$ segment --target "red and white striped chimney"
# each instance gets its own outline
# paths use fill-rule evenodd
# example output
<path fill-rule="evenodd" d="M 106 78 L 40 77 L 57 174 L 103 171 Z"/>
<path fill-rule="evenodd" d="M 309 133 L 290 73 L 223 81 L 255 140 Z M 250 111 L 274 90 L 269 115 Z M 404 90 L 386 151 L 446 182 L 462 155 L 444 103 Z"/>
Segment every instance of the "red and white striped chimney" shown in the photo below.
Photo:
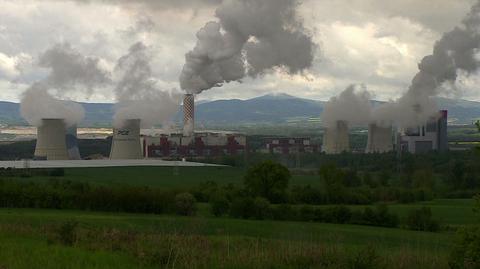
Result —
<path fill-rule="evenodd" d="M 192 94 L 185 94 L 183 103 L 184 113 L 184 121 L 183 132 L 185 136 L 192 136 L 194 132 L 194 118 L 195 110 L 194 106 L 195 104 L 194 95 Z"/>

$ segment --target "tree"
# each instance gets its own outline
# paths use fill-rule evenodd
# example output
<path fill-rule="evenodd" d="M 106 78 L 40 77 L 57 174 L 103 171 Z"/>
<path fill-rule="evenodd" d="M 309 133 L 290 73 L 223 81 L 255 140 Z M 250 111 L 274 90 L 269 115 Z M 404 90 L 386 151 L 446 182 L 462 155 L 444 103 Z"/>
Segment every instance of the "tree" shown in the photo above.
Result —
<path fill-rule="evenodd" d="M 480 120 L 477 120 L 477 122 L 475 124 L 480 132 Z"/>
<path fill-rule="evenodd" d="M 286 192 L 291 176 L 290 171 L 283 165 L 270 161 L 265 161 L 258 164 L 249 169 L 244 179 L 245 188 L 251 195 L 265 198 L 274 203 L 286 201 Z"/>
<path fill-rule="evenodd" d="M 320 178 L 322 181 L 326 189 L 328 202 L 333 203 L 339 203 L 344 202 L 345 195 L 344 176 L 344 172 L 336 167 L 336 165 L 332 164 L 325 164 L 327 165 L 322 165 L 319 171 Z"/>

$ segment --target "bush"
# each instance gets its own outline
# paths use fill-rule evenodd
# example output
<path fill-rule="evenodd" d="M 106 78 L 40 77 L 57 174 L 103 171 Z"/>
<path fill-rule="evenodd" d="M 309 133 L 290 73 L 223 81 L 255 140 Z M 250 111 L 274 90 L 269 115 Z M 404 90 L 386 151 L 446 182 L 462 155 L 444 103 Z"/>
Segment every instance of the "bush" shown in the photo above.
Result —
<path fill-rule="evenodd" d="M 273 217 L 276 220 L 293 220 L 297 218 L 296 210 L 292 208 L 293 207 L 289 204 L 281 204 L 271 209 L 273 210 L 272 211 Z"/>
<path fill-rule="evenodd" d="M 175 196 L 175 205 L 177 214 L 185 216 L 190 216 L 195 215 L 197 209 L 196 206 L 196 200 L 194 196 L 192 194 L 188 193 L 180 193 Z"/>
<path fill-rule="evenodd" d="M 49 172 L 49 176 L 56 177 L 61 177 L 65 176 L 65 170 L 62 168 L 56 168 L 54 169 Z"/>
<path fill-rule="evenodd" d="M 325 222 L 343 224 L 349 222 L 352 216 L 352 212 L 351 211 L 348 207 L 344 206 L 337 206 L 326 209 L 324 212 L 323 217 L 325 221 Z"/>
<path fill-rule="evenodd" d="M 254 201 L 251 197 L 247 197 L 245 198 L 238 198 L 234 199 L 231 205 L 230 210 L 230 216 L 238 218 L 242 218 L 246 219 L 251 218 L 255 215 L 254 209 L 255 205 L 254 206 Z"/>
<path fill-rule="evenodd" d="M 213 215 L 218 217 L 224 215 L 228 213 L 230 207 L 230 203 L 226 197 L 223 193 L 214 195 L 210 200 L 211 211 Z"/>
<path fill-rule="evenodd" d="M 432 213 L 430 208 L 426 207 L 421 207 L 423 208 L 411 210 L 408 215 L 406 224 L 408 229 L 419 231 L 425 231 L 436 232 L 439 230 L 440 226 L 438 222 L 432 218 Z"/>
<path fill-rule="evenodd" d="M 74 245 L 77 240 L 77 235 L 76 231 L 78 226 L 78 222 L 74 221 L 68 221 L 60 225 L 57 230 L 58 239 L 63 245 L 70 246 Z"/>
<path fill-rule="evenodd" d="M 314 221 L 316 217 L 315 214 L 315 210 L 311 206 L 305 205 L 301 207 L 299 211 L 299 220 L 304 221 L 311 222 L 309 221 Z"/>
<path fill-rule="evenodd" d="M 471 268 L 480 268 L 480 227 L 474 227 L 470 228 L 464 228 L 458 232 L 458 239 L 450 255 L 449 264 L 452 269 Z"/>
<path fill-rule="evenodd" d="M 254 213 L 253 217 L 260 220 L 265 219 L 271 219 L 272 217 L 272 212 L 270 202 L 266 199 L 261 197 L 257 197 L 254 201 Z"/>

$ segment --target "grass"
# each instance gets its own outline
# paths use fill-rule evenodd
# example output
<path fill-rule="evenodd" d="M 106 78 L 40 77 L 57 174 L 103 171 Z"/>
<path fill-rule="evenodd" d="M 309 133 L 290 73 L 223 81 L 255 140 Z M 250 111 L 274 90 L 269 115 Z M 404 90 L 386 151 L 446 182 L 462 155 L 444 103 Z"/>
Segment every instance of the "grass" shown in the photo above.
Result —
<path fill-rule="evenodd" d="M 95 268 L 102 269 L 110 268 L 115 269 L 120 268 L 136 268 L 140 267 L 137 261 L 131 256 L 121 253 L 116 253 L 105 251 L 89 251 L 84 249 L 48 244 L 46 240 L 36 236 L 25 236 L 9 234 L 2 232 L 0 234 L 0 268 L 18 269 L 51 268 L 68 269 L 85 268 Z"/>
<path fill-rule="evenodd" d="M 228 184 L 230 183 L 239 185 L 243 183 L 243 177 L 246 171 L 242 168 L 228 167 L 110 167 L 108 168 L 73 168 L 65 169 L 65 175 L 62 179 L 102 185 L 123 185 L 146 186 L 164 188 L 175 188 L 179 189 L 193 187 L 205 182 L 211 181 L 223 184 Z M 291 181 L 291 185 L 304 184 L 319 185 L 320 183 L 318 176 L 302 175 L 293 175 Z M 51 177 L 40 177 L 35 176 L 30 180 L 46 180 Z"/>

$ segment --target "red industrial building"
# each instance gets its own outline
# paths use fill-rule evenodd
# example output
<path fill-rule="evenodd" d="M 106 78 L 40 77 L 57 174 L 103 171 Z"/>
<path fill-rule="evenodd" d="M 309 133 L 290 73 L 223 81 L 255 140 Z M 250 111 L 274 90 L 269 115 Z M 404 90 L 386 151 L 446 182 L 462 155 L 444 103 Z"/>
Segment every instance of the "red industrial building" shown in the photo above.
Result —
<path fill-rule="evenodd" d="M 320 146 L 312 144 L 310 138 L 304 138 L 282 137 L 280 138 L 277 137 L 273 138 L 267 138 L 265 141 L 265 147 L 263 151 L 268 153 L 275 154 L 286 154 L 284 155 L 299 153 L 315 153 L 320 151 Z"/>

